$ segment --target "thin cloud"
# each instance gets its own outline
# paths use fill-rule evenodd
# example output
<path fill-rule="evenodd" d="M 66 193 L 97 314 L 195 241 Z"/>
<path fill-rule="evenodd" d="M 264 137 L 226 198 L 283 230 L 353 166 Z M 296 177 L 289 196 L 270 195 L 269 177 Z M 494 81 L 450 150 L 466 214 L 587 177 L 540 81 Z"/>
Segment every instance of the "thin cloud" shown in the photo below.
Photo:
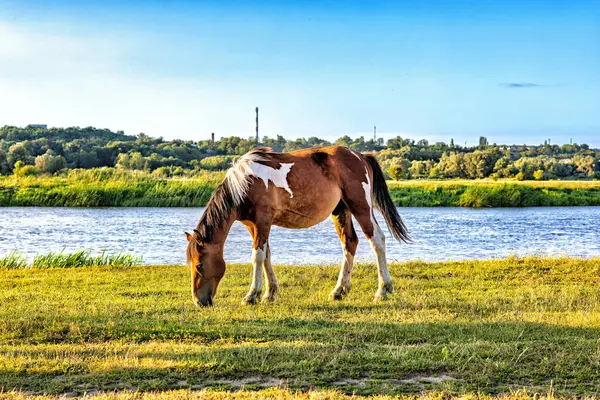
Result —
<path fill-rule="evenodd" d="M 500 86 L 511 89 L 520 88 L 529 88 L 546 87 L 550 85 L 547 85 L 528 82 L 511 82 L 507 83 L 504 83 L 500 84 Z"/>

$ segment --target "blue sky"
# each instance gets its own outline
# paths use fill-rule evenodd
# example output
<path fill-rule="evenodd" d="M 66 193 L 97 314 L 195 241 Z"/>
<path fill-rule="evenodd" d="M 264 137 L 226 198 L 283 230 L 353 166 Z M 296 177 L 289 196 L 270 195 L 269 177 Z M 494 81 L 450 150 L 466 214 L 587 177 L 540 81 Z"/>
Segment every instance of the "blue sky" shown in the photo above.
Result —
<path fill-rule="evenodd" d="M 370 135 L 375 124 L 384 138 L 396 136 L 475 143 L 481 134 L 498 143 L 540 143 L 549 137 L 553 143 L 586 142 L 600 147 L 600 1 L 489 1 L 353 2 L 314 1 L 289 3 L 266 1 L 259 5 L 243 0 L 233 2 L 151 1 L 0 1 L 0 126 L 45 123 L 54 126 L 88 125 L 170 138 L 207 139 L 213 131 L 218 136 L 252 136 L 255 105 L 261 109 L 261 135 L 282 135 L 289 138 L 315 136 L 332 139 L 347 134 L 354 137 Z"/>

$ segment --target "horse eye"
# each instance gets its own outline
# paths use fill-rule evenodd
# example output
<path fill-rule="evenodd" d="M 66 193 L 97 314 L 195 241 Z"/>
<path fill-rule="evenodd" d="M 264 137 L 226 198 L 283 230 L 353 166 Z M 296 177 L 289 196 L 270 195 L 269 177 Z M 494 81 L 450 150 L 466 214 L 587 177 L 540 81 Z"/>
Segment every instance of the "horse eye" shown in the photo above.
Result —
<path fill-rule="evenodd" d="M 197 265 L 196 264 L 196 268 L 195 266 L 197 273 L 199 273 L 201 276 L 203 273 L 203 264 L 201 263 Z"/>

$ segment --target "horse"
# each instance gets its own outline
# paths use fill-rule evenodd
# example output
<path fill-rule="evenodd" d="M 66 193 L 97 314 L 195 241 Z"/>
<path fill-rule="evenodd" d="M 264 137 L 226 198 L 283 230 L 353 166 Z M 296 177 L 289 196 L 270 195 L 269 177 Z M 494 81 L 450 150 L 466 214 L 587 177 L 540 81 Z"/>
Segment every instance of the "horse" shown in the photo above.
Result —
<path fill-rule="evenodd" d="M 374 207 L 380 211 L 396 241 L 410 242 L 406 227 L 390 197 L 384 175 L 374 156 L 360 153 L 343 146 L 331 146 L 300 150 L 287 153 L 274 152 L 268 147 L 254 148 L 236 161 L 228 171 L 222 183 L 216 187 L 193 233 L 185 232 L 188 243 L 186 253 L 191 272 L 192 297 L 195 304 L 201 306 L 211 306 L 218 286 L 225 272 L 224 245 L 233 222 L 238 221 L 246 226 L 253 240 L 252 263 L 252 284 L 241 304 L 257 304 L 263 289 L 263 270 L 266 281 L 266 290 L 261 300 L 265 302 L 274 301 L 279 292 L 279 284 L 271 263 L 271 253 L 269 240 L 272 225 L 295 229 L 308 228 L 321 222 L 331 215 L 343 249 L 343 261 L 336 285 L 328 297 L 333 300 L 340 300 L 350 292 L 350 281 L 358 239 L 352 220 L 354 216 L 376 255 L 378 274 L 378 287 L 374 300 L 385 300 L 393 291 L 393 283 L 387 265 L 384 234 L 374 215 Z"/>

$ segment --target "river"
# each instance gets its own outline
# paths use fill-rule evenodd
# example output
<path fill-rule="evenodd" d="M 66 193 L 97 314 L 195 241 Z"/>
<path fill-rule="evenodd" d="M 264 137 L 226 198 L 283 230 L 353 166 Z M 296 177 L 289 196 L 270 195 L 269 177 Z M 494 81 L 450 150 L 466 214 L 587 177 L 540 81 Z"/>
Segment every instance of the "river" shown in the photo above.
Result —
<path fill-rule="evenodd" d="M 378 218 L 387 235 L 387 252 L 390 261 L 422 260 L 431 261 L 495 258 L 531 255 L 570 256 L 589 257 L 600 256 L 600 207 L 550 207 L 546 208 L 496 209 L 436 208 L 399 208 L 415 243 L 408 245 L 398 243 L 392 240 L 380 215 Z M 193 230 L 203 210 L 199 208 L 15 208 L 0 208 L 0 257 L 13 250 L 19 251 L 30 259 L 36 254 L 87 249 L 95 253 L 105 250 L 109 252 L 123 252 L 142 256 L 143 264 L 184 264 L 186 243 L 184 232 Z M 303 230 L 292 230 L 274 227 L 271 234 L 272 259 L 274 264 L 337 264 L 342 258 L 341 247 L 330 218 L 316 226 Z M 252 241 L 244 226 L 235 222 L 226 244 L 225 257 L 228 263 L 250 263 Z M 355 222 L 360 241 L 357 256 L 358 262 L 373 262 L 375 258 L 363 234 Z"/>

